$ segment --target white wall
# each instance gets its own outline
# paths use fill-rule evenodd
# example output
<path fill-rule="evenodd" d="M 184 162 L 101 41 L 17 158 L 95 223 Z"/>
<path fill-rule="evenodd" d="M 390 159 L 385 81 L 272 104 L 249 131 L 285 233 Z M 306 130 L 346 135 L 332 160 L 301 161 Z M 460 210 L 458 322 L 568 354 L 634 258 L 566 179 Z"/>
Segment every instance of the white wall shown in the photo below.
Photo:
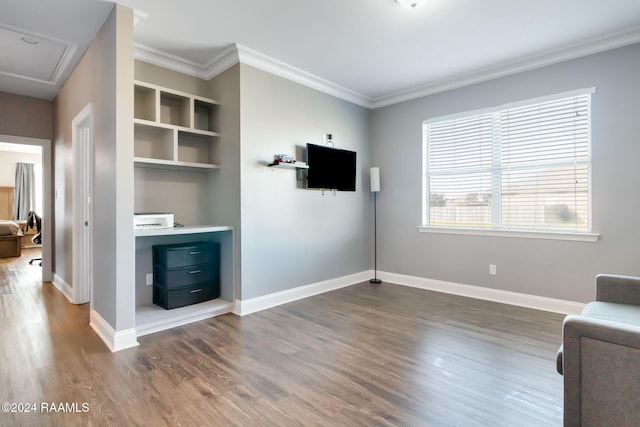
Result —
<path fill-rule="evenodd" d="M 370 115 L 370 133 L 372 140 L 373 162 L 381 165 L 384 188 L 379 195 L 379 268 L 384 271 L 586 303 L 594 297 L 594 275 L 605 272 L 640 276 L 640 265 L 637 238 L 640 234 L 640 200 L 637 189 L 640 178 L 639 158 L 640 108 L 640 44 L 569 61 L 375 110 Z M 593 231 L 602 235 L 597 243 L 477 236 L 419 233 L 416 228 L 421 222 L 421 177 L 422 123 L 425 119 L 484 108 L 587 87 L 596 87 L 597 91 L 592 98 L 592 127 Z M 497 276 L 489 276 L 489 264 L 497 264 Z"/>
<path fill-rule="evenodd" d="M 42 160 L 42 155 L 37 153 L 29 153 L 10 151 L 0 149 L 0 186 L 14 186 L 15 182 L 15 174 L 16 164 L 20 162 L 25 163 L 41 164 Z"/>
<path fill-rule="evenodd" d="M 36 203 L 34 210 L 41 215 L 43 211 L 42 166 L 42 153 L 28 153 L 17 151 L 8 151 L 0 147 L 0 186 L 15 186 L 15 172 L 17 163 L 30 163 L 34 164 L 35 186 Z"/>

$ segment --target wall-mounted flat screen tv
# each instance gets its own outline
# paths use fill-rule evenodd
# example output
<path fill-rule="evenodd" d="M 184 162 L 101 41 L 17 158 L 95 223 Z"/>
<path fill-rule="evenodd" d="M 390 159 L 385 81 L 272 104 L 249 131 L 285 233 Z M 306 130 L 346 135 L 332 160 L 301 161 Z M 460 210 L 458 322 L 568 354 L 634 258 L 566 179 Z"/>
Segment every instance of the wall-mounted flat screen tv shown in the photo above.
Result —
<path fill-rule="evenodd" d="M 307 188 L 318 189 L 333 189 L 343 191 L 355 191 L 356 187 L 356 152 L 324 146 L 312 144 L 307 144 L 307 162 L 308 166 L 307 183 Z"/>

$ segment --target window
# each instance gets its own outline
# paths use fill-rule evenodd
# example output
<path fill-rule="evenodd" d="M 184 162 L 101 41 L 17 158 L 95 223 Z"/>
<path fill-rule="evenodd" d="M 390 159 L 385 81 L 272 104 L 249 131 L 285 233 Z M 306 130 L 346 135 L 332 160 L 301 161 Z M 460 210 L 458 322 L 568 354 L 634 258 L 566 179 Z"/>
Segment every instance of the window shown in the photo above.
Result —
<path fill-rule="evenodd" d="M 438 227 L 494 230 L 587 233 L 591 232 L 591 141 L 590 118 L 592 88 L 531 101 L 507 105 L 498 108 L 425 121 L 423 147 L 424 156 L 423 179 L 423 226 Z"/>

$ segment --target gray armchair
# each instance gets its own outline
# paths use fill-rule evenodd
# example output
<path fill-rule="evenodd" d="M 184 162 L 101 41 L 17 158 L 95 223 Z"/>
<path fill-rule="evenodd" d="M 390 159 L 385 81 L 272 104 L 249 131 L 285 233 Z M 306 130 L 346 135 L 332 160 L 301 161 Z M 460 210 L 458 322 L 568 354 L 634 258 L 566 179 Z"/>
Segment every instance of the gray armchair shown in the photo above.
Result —
<path fill-rule="evenodd" d="M 564 376 L 564 426 L 640 426 L 640 278 L 614 275 L 597 275 L 596 280 L 596 301 L 588 303 L 580 315 L 571 315 L 566 317 L 563 324 L 563 340 L 557 356 L 557 371 Z"/>

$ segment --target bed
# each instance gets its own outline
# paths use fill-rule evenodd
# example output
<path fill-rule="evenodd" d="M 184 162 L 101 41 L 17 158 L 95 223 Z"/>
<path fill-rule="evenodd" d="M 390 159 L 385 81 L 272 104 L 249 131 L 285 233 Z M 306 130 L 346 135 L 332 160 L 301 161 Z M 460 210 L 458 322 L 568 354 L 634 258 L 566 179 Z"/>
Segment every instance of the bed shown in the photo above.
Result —
<path fill-rule="evenodd" d="M 17 223 L 11 220 L 13 216 L 13 194 L 14 187 L 4 186 L 0 186 L 0 258 L 13 257 L 17 257 L 21 256 L 21 250 L 23 237 L 23 233 Z"/>
<path fill-rule="evenodd" d="M 13 257 L 21 257 L 21 251 L 23 235 L 22 231 L 16 222 L 7 220 L 0 220 L 0 258 Z"/>

